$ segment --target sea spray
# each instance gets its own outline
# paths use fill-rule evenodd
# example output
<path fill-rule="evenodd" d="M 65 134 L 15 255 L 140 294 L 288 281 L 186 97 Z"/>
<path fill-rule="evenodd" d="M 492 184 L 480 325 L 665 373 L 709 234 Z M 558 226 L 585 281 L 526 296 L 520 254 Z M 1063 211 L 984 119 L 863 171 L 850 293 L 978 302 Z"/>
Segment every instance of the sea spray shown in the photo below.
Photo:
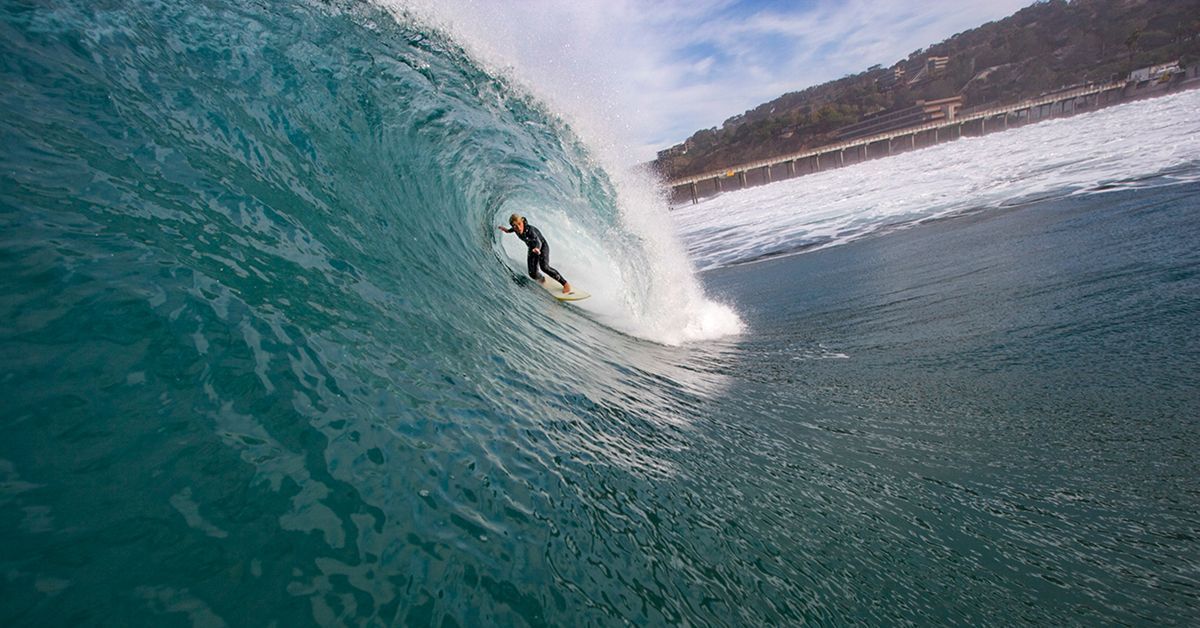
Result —
<path fill-rule="evenodd" d="M 540 76 L 533 76 L 504 53 L 502 45 L 487 34 L 486 26 L 497 7 L 456 4 L 384 1 L 402 21 L 420 15 L 420 21 L 452 34 L 470 51 L 472 59 L 517 92 L 534 94 L 549 106 L 530 104 L 543 112 L 544 121 L 560 139 L 562 151 L 571 156 L 565 172 L 572 185 L 557 188 L 557 197 L 515 195 L 496 209 L 496 220 L 503 225 L 510 212 L 526 215 L 551 241 L 552 264 L 576 285 L 592 293 L 594 297 L 577 305 L 608 325 L 633 335 L 668 344 L 719 338 L 742 332 L 742 324 L 733 307 L 709 299 L 696 277 L 695 270 L 668 217 L 668 205 L 661 184 L 649 171 L 629 166 L 629 147 L 618 131 L 612 102 L 581 102 L 574 82 L 588 80 L 585 72 L 568 73 L 570 85 L 557 85 Z M 511 239 L 501 239 L 500 246 L 514 272 L 524 273 L 525 249 Z"/>
<path fill-rule="evenodd" d="M 754 333 L 671 346 L 598 324 L 599 314 L 556 303 L 530 284 L 495 225 L 514 210 L 547 215 L 565 267 L 579 251 L 599 260 L 642 261 L 658 226 L 627 228 L 620 175 L 610 176 L 544 106 L 476 63 L 443 34 L 361 3 L 62 1 L 0 7 L 0 530 L 0 625 L 624 625 L 985 624 L 999 616 L 1034 625 L 1187 623 L 1200 614 L 1195 582 L 1198 426 L 1197 269 L 1194 166 L 1114 182 L 1112 194 L 1080 193 L 1040 203 L 1018 194 L 992 210 L 755 266 L 718 268 L 701 276 L 707 289 L 736 305 Z M 898 204 L 905 190 L 886 181 Z"/>
<path fill-rule="evenodd" d="M 1102 193 L 1125 188 L 1164 185 L 1193 180 L 1200 157 L 1200 118 L 1192 114 L 1200 107 L 1200 89 L 1108 108 L 1067 119 L 1053 120 L 975 138 L 968 138 L 865 163 L 744 190 L 729 192 L 696 205 L 682 204 L 671 215 L 699 268 L 707 269 L 833 246 L 940 218 L 1007 207 L 1070 195 Z M 723 236 L 731 222 L 739 225 L 740 237 L 733 241 Z"/>

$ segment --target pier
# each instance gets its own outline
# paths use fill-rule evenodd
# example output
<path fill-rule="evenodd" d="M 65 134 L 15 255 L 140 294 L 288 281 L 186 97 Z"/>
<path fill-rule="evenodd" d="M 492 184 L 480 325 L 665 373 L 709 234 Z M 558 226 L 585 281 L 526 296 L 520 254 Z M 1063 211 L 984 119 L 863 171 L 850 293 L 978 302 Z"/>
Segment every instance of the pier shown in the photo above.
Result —
<path fill-rule="evenodd" d="M 698 203 L 700 199 L 728 191 L 818 172 L 930 146 L 938 143 L 1005 130 L 1009 128 L 1097 109 L 1123 101 L 1127 80 L 1111 83 L 1077 88 L 1014 104 L 951 115 L 949 119 L 853 139 L 800 152 L 784 155 L 669 181 L 672 203 Z"/>

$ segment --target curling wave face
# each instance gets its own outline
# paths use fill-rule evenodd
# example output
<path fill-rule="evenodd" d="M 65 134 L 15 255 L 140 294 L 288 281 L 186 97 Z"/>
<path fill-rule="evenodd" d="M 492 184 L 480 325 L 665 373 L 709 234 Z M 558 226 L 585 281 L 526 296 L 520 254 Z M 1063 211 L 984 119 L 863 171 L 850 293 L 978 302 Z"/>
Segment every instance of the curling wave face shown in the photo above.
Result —
<path fill-rule="evenodd" d="M 63 491 L 37 507 L 58 513 L 46 521 L 60 543 L 77 541 L 76 566 L 42 572 L 43 541 L 5 527 L 23 566 L 11 578 L 75 583 L 48 619 L 81 609 L 120 624 L 128 615 L 110 602 L 133 591 L 151 606 L 208 609 L 179 580 L 145 565 L 146 555 L 178 565 L 177 551 L 208 553 L 207 540 L 232 539 L 269 577 L 260 590 L 264 624 L 308 590 L 318 618 L 335 594 L 309 583 L 334 576 L 329 561 L 353 562 L 387 584 L 371 590 L 358 615 L 379 617 L 421 604 L 422 593 L 391 588 L 418 564 L 451 570 L 423 581 L 452 589 L 468 579 L 459 569 L 520 581 L 519 571 L 488 571 L 532 547 L 558 544 L 551 530 L 523 524 L 566 503 L 585 514 L 603 505 L 574 501 L 568 489 L 593 461 L 639 473 L 670 474 L 658 452 L 675 448 L 673 430 L 686 429 L 689 405 L 721 389 L 720 349 L 685 342 L 737 333 L 741 324 L 731 309 L 706 299 L 664 220 L 638 216 L 657 207 L 629 206 L 569 129 L 528 94 L 478 67 L 453 41 L 406 14 L 358 3 L 123 3 L 120 7 L 69 1 L 46 7 L 7 4 L 2 12 L 4 89 L 0 94 L 0 270 L 4 283 L 5 426 L 17 422 L 0 454 L 7 485 L 32 476 Z M 559 305 L 531 286 L 495 226 L 514 210 L 526 214 L 553 240 L 556 266 L 594 296 L 585 309 Z M 494 619 L 511 616 L 516 602 L 464 590 L 454 605 Z M 126 541 L 90 543 L 101 529 L 143 530 L 150 520 L 167 522 L 171 543 L 138 532 Z M 257 555 L 261 539 L 285 538 L 293 549 L 271 558 Z M 210 590 L 215 614 L 226 617 L 237 601 Z M 80 428 L 105 439 L 55 440 Z"/>

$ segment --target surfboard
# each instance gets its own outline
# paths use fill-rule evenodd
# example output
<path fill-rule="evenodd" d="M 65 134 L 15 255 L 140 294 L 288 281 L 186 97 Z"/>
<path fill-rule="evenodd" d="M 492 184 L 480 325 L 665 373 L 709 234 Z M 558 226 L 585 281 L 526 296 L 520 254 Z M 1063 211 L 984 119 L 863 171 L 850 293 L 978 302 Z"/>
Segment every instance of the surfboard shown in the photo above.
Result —
<path fill-rule="evenodd" d="M 544 282 L 539 284 L 543 288 L 552 296 L 560 301 L 579 301 L 590 297 L 590 294 L 574 288 L 571 292 L 564 294 L 561 285 L 552 279 L 546 277 Z"/>

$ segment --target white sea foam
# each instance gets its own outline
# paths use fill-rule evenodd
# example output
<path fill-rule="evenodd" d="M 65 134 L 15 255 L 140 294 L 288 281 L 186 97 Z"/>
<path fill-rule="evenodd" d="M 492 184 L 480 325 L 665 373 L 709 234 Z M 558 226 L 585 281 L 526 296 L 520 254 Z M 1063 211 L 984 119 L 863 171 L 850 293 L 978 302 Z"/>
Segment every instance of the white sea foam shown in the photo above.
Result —
<path fill-rule="evenodd" d="M 530 209 L 529 221 L 542 229 L 552 247 L 551 264 L 574 285 L 593 294 L 590 299 L 575 303 L 609 326 L 642 338 L 673 345 L 737 334 L 744 328 L 733 307 L 712 300 L 704 292 L 667 214 L 666 205 L 650 177 L 626 172 L 612 178 L 618 190 L 619 227 L 614 230 L 600 229 L 561 206 Z M 524 272 L 526 248 L 516 237 L 504 237 L 501 244 L 515 271 Z"/>
<path fill-rule="evenodd" d="M 495 14 L 500 8 L 469 3 L 431 3 L 424 0 L 378 0 L 383 5 L 408 9 L 450 34 L 492 73 L 502 75 L 532 93 L 570 126 L 586 145 L 590 156 L 607 174 L 616 192 L 619 228 L 604 230 L 586 218 L 590 208 L 532 206 L 516 208 L 529 215 L 531 223 L 541 228 L 552 245 L 552 263 L 573 285 L 594 295 L 576 304 L 612 327 L 642 338 L 672 345 L 739 334 L 744 326 L 733 308 L 707 297 L 669 215 L 664 192 L 651 176 L 627 167 L 628 141 L 620 139 L 620 113 L 609 103 L 580 100 L 578 84 L 552 84 L 553 78 L 529 75 L 505 50 L 494 34 Z M 511 236 L 501 240 L 501 246 L 515 269 L 524 272 L 525 248 Z M 566 72 L 572 81 L 587 81 L 588 72 Z"/>
<path fill-rule="evenodd" d="M 1200 89 L 1123 105 L 1073 117 L 1058 119 L 980 137 L 964 139 L 843 168 L 725 194 L 675 209 L 671 214 L 697 267 L 704 270 L 817 247 L 833 246 L 888 229 L 964 212 L 998 207 L 1044 198 L 1200 178 Z"/>

